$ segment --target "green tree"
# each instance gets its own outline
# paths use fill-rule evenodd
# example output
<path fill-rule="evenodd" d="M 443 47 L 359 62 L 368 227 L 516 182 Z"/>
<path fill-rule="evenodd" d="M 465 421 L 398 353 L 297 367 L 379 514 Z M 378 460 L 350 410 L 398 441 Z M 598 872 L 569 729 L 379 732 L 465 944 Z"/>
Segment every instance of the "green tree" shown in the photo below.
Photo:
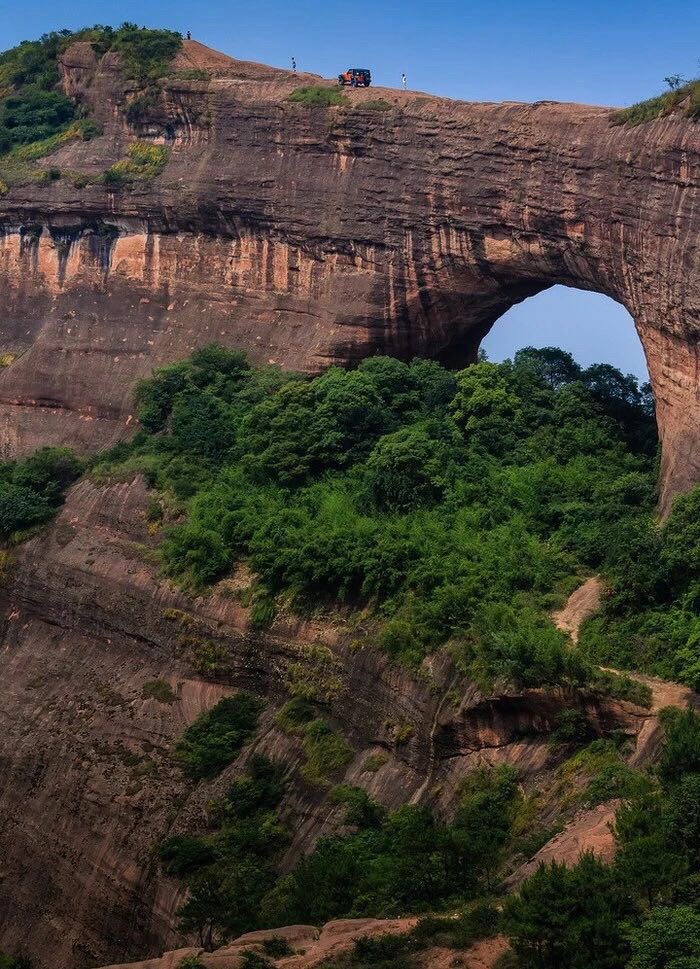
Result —
<path fill-rule="evenodd" d="M 13 483 L 23 488 L 31 489 L 53 505 L 59 504 L 65 491 L 79 476 L 83 472 L 84 464 L 69 448 L 59 448 L 45 447 L 38 450 L 28 457 L 17 463 L 12 476 Z"/>
<path fill-rule="evenodd" d="M 15 532 L 26 529 L 45 522 L 52 516 L 52 510 L 46 499 L 32 489 L 15 485 L 0 481 L 0 537 L 6 540 Z"/>
<path fill-rule="evenodd" d="M 467 869 L 477 871 L 487 891 L 492 891 L 495 878 L 504 860 L 504 853 L 510 838 L 514 814 L 520 799 L 517 784 L 517 771 L 507 766 L 476 770 L 467 777 L 461 802 L 451 832 L 453 838 L 458 846 L 463 863 Z"/>
<path fill-rule="evenodd" d="M 377 390 L 375 383 L 368 374 L 360 370 L 347 373 L 333 368 L 317 380 L 314 387 L 314 413 L 315 455 L 320 467 L 346 467 L 367 456 L 374 443 L 381 435 L 394 430 L 398 421 Z"/>
<path fill-rule="evenodd" d="M 222 463 L 235 442 L 235 429 L 230 408 L 220 398 L 206 390 L 192 388 L 181 392 L 175 398 L 172 409 L 171 422 L 172 438 L 177 448 L 190 454 L 201 456 L 217 463 Z"/>
<path fill-rule="evenodd" d="M 187 385 L 191 370 L 189 362 L 182 361 L 162 368 L 156 369 L 150 378 L 141 381 L 136 385 L 135 396 L 139 419 L 144 429 L 152 434 L 163 430 L 172 410 L 175 398 Z"/>
<path fill-rule="evenodd" d="M 659 907 L 653 909 L 648 917 L 638 926 L 631 928 L 629 933 L 632 955 L 626 969 L 700 969 L 700 912 L 688 906 Z"/>
<path fill-rule="evenodd" d="M 627 954 L 627 944 L 621 929 L 621 920 L 626 912 L 625 899 L 616 882 L 613 872 L 591 854 L 585 854 L 573 869 L 555 862 L 540 866 L 536 872 L 521 888 L 518 894 L 507 899 L 504 907 L 503 927 L 523 969 L 623 969 Z"/>
<path fill-rule="evenodd" d="M 671 896 L 678 881 L 686 872 L 686 862 L 676 851 L 670 841 L 665 802 L 658 794 L 650 793 L 622 805 L 616 815 L 614 832 L 618 847 L 615 864 L 621 880 L 632 894 L 643 898 L 650 907 Z"/>
<path fill-rule="evenodd" d="M 537 348 L 529 346 L 517 351 L 514 357 L 514 366 L 516 370 L 521 368 L 530 370 L 546 385 L 552 390 L 557 390 L 566 385 L 580 379 L 582 370 L 570 353 L 555 347 L 549 347 Z"/>
<path fill-rule="evenodd" d="M 444 441 L 435 440 L 426 429 L 418 424 L 383 436 L 377 443 L 368 458 L 365 467 L 365 478 L 368 489 L 378 508 L 391 512 L 405 511 L 435 502 L 444 494 L 449 474 L 449 451 Z"/>
<path fill-rule="evenodd" d="M 668 798 L 668 817 L 671 844 L 676 844 L 688 860 L 690 868 L 700 873 L 700 773 L 686 773 L 673 785 Z"/>
<path fill-rule="evenodd" d="M 176 746 L 175 755 L 188 775 L 194 779 L 212 777 L 219 773 L 232 761 L 255 730 L 262 703 L 260 699 L 244 692 L 239 692 L 233 696 L 222 699 L 210 710 L 202 714 L 189 726 Z"/>
<path fill-rule="evenodd" d="M 510 388 L 507 372 L 499 365 L 486 362 L 473 365 L 459 374 L 457 378 L 457 391 L 451 405 L 451 413 L 456 424 L 469 442 L 475 442 L 495 454 L 503 454 L 507 448 L 513 446 L 522 412 L 521 404 Z"/>
<path fill-rule="evenodd" d="M 665 739 L 658 767 L 660 776 L 666 785 L 671 785 L 679 781 L 685 773 L 700 773 L 700 716 L 689 706 L 685 711 L 669 709 L 662 711 L 665 730 Z"/>

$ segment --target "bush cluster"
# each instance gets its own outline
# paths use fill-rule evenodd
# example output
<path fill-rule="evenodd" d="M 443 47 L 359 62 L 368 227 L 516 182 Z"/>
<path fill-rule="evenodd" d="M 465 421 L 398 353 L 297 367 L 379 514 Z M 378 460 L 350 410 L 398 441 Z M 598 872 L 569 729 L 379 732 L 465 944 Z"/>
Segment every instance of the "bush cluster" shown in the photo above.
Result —
<path fill-rule="evenodd" d="M 167 74 L 170 62 L 182 45 L 181 35 L 171 31 L 145 29 L 128 22 L 117 28 L 99 25 L 72 32 L 65 30 L 51 32 L 34 41 L 26 41 L 0 55 L 0 156 L 19 146 L 43 143 L 41 154 L 46 154 L 55 147 L 54 138 L 67 131 L 79 115 L 75 102 L 57 90 L 59 79 L 58 58 L 68 45 L 79 40 L 90 42 L 99 56 L 110 50 L 118 51 L 122 57 L 127 75 L 143 85 Z"/>
<path fill-rule="evenodd" d="M 525 349 L 503 365 L 482 362 L 454 375 L 434 362 L 371 358 L 350 372 L 333 368 L 314 380 L 250 365 L 242 354 L 212 346 L 157 372 L 137 389 L 143 431 L 126 459 L 129 467 L 144 469 L 153 485 L 186 507 L 187 520 L 167 531 L 159 552 L 166 573 L 196 591 L 224 576 L 236 561 L 245 560 L 258 577 L 255 598 L 261 623 L 274 615 L 274 599 L 282 594 L 299 611 L 338 601 L 373 610 L 382 624 L 375 642 L 400 661 L 413 664 L 448 639 L 467 672 L 485 686 L 498 681 L 517 687 L 566 682 L 576 685 L 591 679 L 591 664 L 550 624 L 549 611 L 587 574 L 597 570 L 609 575 L 615 604 L 646 594 L 643 564 L 653 557 L 660 535 L 674 536 L 676 558 L 693 539 L 680 502 L 668 530 L 659 533 L 655 521 L 656 434 L 649 390 L 606 364 L 582 369 L 563 351 Z M 662 610 L 677 594 L 682 578 L 676 567 L 663 591 Z M 673 647 L 667 635 L 660 649 Z"/>
<path fill-rule="evenodd" d="M 210 710 L 201 714 L 185 732 L 176 747 L 175 754 L 187 774 L 194 779 L 213 777 L 230 764 L 254 731 L 262 708 L 262 701 L 246 692 L 240 692 L 232 696 L 222 699 Z"/>
<path fill-rule="evenodd" d="M 81 475 L 84 465 L 68 448 L 42 448 L 26 459 L 0 463 L 0 541 L 13 541 L 21 537 L 26 531 L 51 519 L 62 503 L 65 490 Z"/>

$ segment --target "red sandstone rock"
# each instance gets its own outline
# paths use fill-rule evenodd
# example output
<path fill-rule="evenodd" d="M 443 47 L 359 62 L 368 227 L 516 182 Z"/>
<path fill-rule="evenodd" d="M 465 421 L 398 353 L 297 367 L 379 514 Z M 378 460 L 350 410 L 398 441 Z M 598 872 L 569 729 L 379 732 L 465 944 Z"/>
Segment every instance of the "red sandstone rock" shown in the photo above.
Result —
<path fill-rule="evenodd" d="M 304 660 L 304 646 L 313 640 L 331 649 L 341 690 L 324 715 L 357 751 L 343 781 L 360 785 L 389 809 L 406 802 L 430 803 L 447 816 L 453 814 L 462 777 L 480 763 L 513 763 L 527 789 L 540 786 L 558 763 L 547 740 L 558 715 L 573 702 L 569 693 L 531 690 L 517 696 L 484 697 L 458 676 L 445 653 L 434 656 L 429 683 L 395 667 L 377 649 L 353 649 L 354 631 L 282 620 L 263 636 L 246 628 L 246 612 L 234 598 L 217 593 L 194 601 L 162 579 L 144 551 L 151 539 L 145 519 L 147 489 L 138 479 L 101 486 L 87 479 L 74 487 L 54 525 L 16 551 L 11 581 L 0 590 L 1 651 L 0 704 L 0 760 L 4 782 L 0 787 L 0 952 L 26 946 L 38 969 L 71 969 L 148 957 L 183 943 L 176 931 L 176 911 L 183 900 L 182 888 L 152 865 L 152 850 L 165 835 L 200 829 L 209 802 L 222 796 L 253 750 L 285 763 L 292 772 L 302 763 L 301 741 L 275 730 L 274 713 L 287 698 L 288 666 Z M 208 785 L 188 786 L 171 758 L 173 745 L 196 716 L 239 687 L 254 690 L 268 703 L 259 735 L 238 761 Z M 283 863 L 288 867 L 324 833 L 338 829 L 345 808 L 328 804 L 323 792 L 292 782 L 282 807 L 294 820 L 293 841 Z M 578 700 L 597 732 L 619 729 L 634 736 L 648 720 L 647 712 L 627 704 L 582 695 Z M 189 640 L 214 641 L 224 652 L 228 669 L 217 683 L 199 679 L 189 660 Z M 143 684 L 165 679 L 177 699 L 169 704 L 144 696 Z M 392 745 L 392 723 L 409 723 L 414 731 L 406 744 Z M 381 749 L 388 761 L 372 774 L 365 771 L 366 757 Z"/>
<path fill-rule="evenodd" d="M 377 88 L 349 91 L 347 106 L 316 110 L 285 100 L 294 87 L 320 79 L 227 58 L 194 42 L 186 42 L 178 65 L 202 65 L 213 74 L 209 81 L 166 80 L 161 101 L 138 129 L 129 129 L 122 109 L 133 93 L 112 53 L 98 64 L 87 44 L 76 44 L 63 55 L 64 88 L 87 103 L 106 130 L 103 138 L 66 145 L 49 164 L 86 172 L 103 171 L 136 136 L 170 144 L 170 162 L 156 182 L 114 192 L 96 185 L 75 189 L 67 178 L 41 187 L 15 188 L 0 199 L 0 291 L 3 295 L 2 348 L 22 355 L 0 378 L 0 438 L 7 452 L 21 452 L 47 442 L 68 442 L 85 450 L 109 444 L 133 427 L 131 389 L 136 378 L 208 341 L 246 348 L 254 358 L 312 371 L 374 353 L 427 354 L 455 362 L 473 360 L 481 338 L 510 306 L 556 283 L 602 292 L 625 304 L 634 318 L 648 359 L 663 444 L 662 499 L 700 479 L 698 195 L 700 138 L 698 126 L 677 114 L 635 128 L 613 127 L 610 109 L 552 102 L 475 104 Z M 93 231 L 104 222 L 119 229 L 119 237 L 107 242 Z M 21 229 L 38 224 L 45 227 L 40 239 Z M 384 98 L 387 110 L 372 110 L 364 105 Z"/>

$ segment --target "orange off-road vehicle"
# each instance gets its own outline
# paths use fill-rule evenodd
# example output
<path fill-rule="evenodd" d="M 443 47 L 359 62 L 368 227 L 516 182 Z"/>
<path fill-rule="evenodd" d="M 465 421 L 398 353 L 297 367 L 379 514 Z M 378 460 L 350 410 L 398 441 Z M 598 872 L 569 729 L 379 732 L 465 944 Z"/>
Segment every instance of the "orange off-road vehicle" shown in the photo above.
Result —
<path fill-rule="evenodd" d="M 369 69 L 351 68 L 338 75 L 338 80 L 339 86 L 365 87 L 369 87 L 371 83 L 371 73 Z"/>

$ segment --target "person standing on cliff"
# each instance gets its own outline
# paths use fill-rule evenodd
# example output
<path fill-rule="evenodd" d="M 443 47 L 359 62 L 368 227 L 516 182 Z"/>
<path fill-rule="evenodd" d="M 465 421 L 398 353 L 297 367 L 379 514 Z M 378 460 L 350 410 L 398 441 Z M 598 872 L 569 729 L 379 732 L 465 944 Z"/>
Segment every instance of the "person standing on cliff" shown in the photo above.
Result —
<path fill-rule="evenodd" d="M 191 31 L 188 30 L 187 33 L 187 40 L 191 40 L 192 38 Z"/>
<path fill-rule="evenodd" d="M 404 92 L 407 88 L 407 78 L 405 73 L 402 73 L 401 78 L 401 85 Z"/>
<path fill-rule="evenodd" d="M 297 71 L 297 66 L 296 61 L 294 56 L 293 55 L 291 59 L 292 69 L 295 74 Z"/>

